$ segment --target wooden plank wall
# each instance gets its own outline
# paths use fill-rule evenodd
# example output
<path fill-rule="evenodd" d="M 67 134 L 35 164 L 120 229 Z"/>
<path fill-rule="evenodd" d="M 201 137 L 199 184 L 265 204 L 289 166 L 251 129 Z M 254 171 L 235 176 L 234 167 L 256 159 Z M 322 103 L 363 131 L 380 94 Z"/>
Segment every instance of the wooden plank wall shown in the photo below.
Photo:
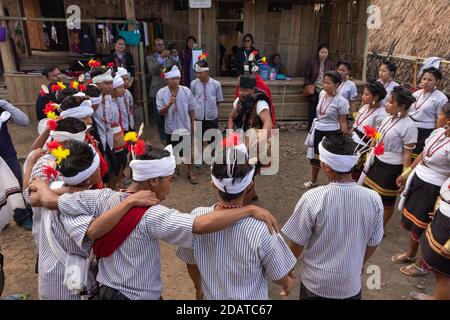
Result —
<path fill-rule="evenodd" d="M 351 61 L 354 65 L 352 72 L 352 76 L 361 77 L 363 63 L 365 38 L 367 30 L 366 25 L 366 13 L 368 2 L 367 0 L 355 2 L 349 0 L 340 2 L 328 7 L 324 16 L 326 17 L 321 25 L 321 34 L 322 40 L 326 39 L 325 43 L 330 44 L 330 51 L 332 59 L 336 61 L 340 59 L 345 59 Z"/>
<path fill-rule="evenodd" d="M 15 74 L 5 74 L 5 83 L 8 89 L 8 97 L 12 104 L 20 109 L 24 112 L 32 119 L 36 119 L 35 102 L 40 91 L 41 85 L 47 83 L 47 80 L 41 75 Z"/>

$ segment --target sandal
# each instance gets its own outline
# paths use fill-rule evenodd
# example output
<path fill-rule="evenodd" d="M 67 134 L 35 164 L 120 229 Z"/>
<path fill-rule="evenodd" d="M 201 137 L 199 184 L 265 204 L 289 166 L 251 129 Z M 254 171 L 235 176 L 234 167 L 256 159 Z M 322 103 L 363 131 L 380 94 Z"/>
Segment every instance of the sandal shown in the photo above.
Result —
<path fill-rule="evenodd" d="M 319 185 L 316 183 L 314 183 L 310 181 L 309 181 L 303 184 L 303 186 L 304 189 L 311 189 L 316 187 Z"/>
<path fill-rule="evenodd" d="M 434 297 L 431 295 L 426 294 L 421 292 L 415 291 L 414 291 L 409 294 L 410 298 L 414 300 L 422 300 L 420 301 L 427 300 L 434 300 Z"/>
<path fill-rule="evenodd" d="M 194 174 L 190 174 L 190 176 L 188 173 L 188 178 L 191 184 L 195 185 L 198 184 L 198 181 L 195 175 Z"/>
<path fill-rule="evenodd" d="M 412 265 L 405 266 L 400 268 L 400 271 L 404 274 L 408 276 L 419 276 L 426 275 L 428 272 L 424 269 L 414 264 L 410 264 Z"/>
<path fill-rule="evenodd" d="M 417 256 L 413 257 L 409 257 L 406 253 L 400 253 L 391 257 L 391 261 L 396 264 L 410 263 L 414 263 L 417 259 Z"/>

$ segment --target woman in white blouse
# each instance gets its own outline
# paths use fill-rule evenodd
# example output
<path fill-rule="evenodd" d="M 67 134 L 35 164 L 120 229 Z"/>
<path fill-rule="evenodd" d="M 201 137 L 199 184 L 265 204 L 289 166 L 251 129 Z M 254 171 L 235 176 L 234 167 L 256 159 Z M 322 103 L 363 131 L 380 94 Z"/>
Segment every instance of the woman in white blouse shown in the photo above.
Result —
<path fill-rule="evenodd" d="M 415 101 L 415 99 L 409 91 L 401 86 L 397 86 L 393 90 L 386 106 L 386 110 L 391 116 L 385 118 L 378 130 L 381 134 L 381 138 L 379 144 L 383 143 L 384 147 L 384 153 L 375 156 L 374 162 L 368 171 L 363 184 L 379 193 L 382 199 L 384 207 L 384 224 L 386 225 L 393 213 L 399 189 L 396 182 L 397 177 L 410 166 L 412 150 L 414 149 L 417 142 L 417 128 L 412 120 L 408 117 L 408 110 Z"/>
<path fill-rule="evenodd" d="M 448 101 L 447 96 L 441 91 L 435 88 L 442 78 L 442 74 L 439 69 L 432 67 L 431 68 L 425 69 L 422 76 L 420 85 L 422 89 L 415 92 L 413 95 L 416 99 L 416 101 L 411 107 L 409 111 L 409 115 L 413 121 L 415 121 L 418 128 L 418 142 L 413 154 L 413 160 L 423 151 L 425 141 L 430 135 L 436 127 L 436 121 L 442 108 Z"/>
<path fill-rule="evenodd" d="M 431 221 L 430 213 L 434 212 L 434 208 L 440 192 L 440 188 L 450 175 L 450 104 L 447 104 L 439 114 L 437 124 L 439 128 L 433 131 L 429 137 L 425 142 L 425 146 L 422 152 L 416 159 L 409 169 L 397 178 L 398 186 L 404 187 L 406 183 L 406 188 L 402 195 L 405 199 L 402 211 L 402 215 L 401 226 L 410 233 L 408 250 L 391 257 L 393 262 L 398 264 L 416 262 L 407 266 L 402 267 L 400 271 L 405 274 L 410 276 L 421 275 L 426 273 L 422 265 L 422 259 L 417 257 L 419 246 L 419 240 Z"/>
<path fill-rule="evenodd" d="M 394 75 L 395 76 L 397 69 L 397 67 L 393 62 L 389 61 L 383 61 L 379 69 L 379 77 L 378 81 L 380 81 L 383 85 L 387 92 L 387 93 L 386 97 L 382 100 L 381 104 L 385 109 L 390 94 L 394 87 L 399 86 L 399 84 L 393 80 Z"/>
<path fill-rule="evenodd" d="M 348 129 L 347 118 L 349 111 L 349 101 L 337 93 L 337 89 L 341 83 L 341 77 L 339 73 L 335 71 L 325 72 L 323 83 L 323 89 L 319 96 L 319 100 L 316 111 L 316 115 L 309 135 L 307 139 L 308 149 L 312 150 L 314 147 L 314 152 L 309 152 L 307 157 L 310 161 L 312 169 L 311 180 L 303 184 L 303 188 L 312 188 L 317 186 L 318 174 L 320 170 L 320 164 L 318 146 L 323 138 L 334 134 L 347 133 Z"/>
<path fill-rule="evenodd" d="M 362 97 L 362 106 L 355 116 L 355 120 L 351 131 L 354 141 L 360 145 L 365 145 L 369 142 L 370 138 L 366 137 L 364 127 L 366 126 L 370 126 L 374 128 L 378 128 L 382 122 L 389 115 L 381 105 L 381 101 L 386 97 L 386 91 L 381 83 L 375 80 L 372 80 L 365 84 Z M 365 158 L 363 155 L 354 170 L 352 176 L 357 181 L 361 173 Z"/>

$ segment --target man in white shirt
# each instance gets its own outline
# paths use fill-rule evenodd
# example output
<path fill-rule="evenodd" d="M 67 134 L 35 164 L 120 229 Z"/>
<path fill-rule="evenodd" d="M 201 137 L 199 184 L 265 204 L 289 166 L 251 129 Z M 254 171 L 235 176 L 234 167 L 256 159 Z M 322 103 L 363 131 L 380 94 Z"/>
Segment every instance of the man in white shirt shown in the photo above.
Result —
<path fill-rule="evenodd" d="M 383 237 L 383 205 L 380 196 L 372 190 L 357 185 L 351 178 L 351 172 L 358 160 L 358 156 L 354 155 L 356 145 L 350 137 L 344 137 L 340 135 L 334 135 L 326 138 L 319 144 L 321 167 L 328 177 L 330 184 L 310 190 L 303 195 L 297 204 L 294 213 L 281 231 L 287 236 L 289 246 L 297 258 L 303 253 L 302 261 L 300 299 L 310 300 L 329 299 L 349 299 L 356 300 L 361 299 L 361 272 L 365 263 L 372 256 Z"/>
<path fill-rule="evenodd" d="M 192 81 L 190 88 L 197 103 L 195 110 L 195 124 L 197 127 L 201 126 L 202 138 L 208 130 L 218 130 L 218 108 L 220 104 L 224 99 L 223 98 L 222 90 L 220 82 L 210 77 L 208 63 L 204 60 L 200 60 L 195 64 L 194 69 L 199 78 Z M 214 140 L 214 137 L 206 139 L 209 144 Z"/>

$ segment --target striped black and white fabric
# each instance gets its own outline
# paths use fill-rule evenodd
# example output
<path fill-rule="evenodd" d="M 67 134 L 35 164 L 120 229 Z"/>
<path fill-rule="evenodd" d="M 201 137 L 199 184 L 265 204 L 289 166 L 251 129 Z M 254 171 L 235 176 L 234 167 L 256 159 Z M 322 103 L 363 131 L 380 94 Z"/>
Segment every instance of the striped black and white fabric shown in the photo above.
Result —
<path fill-rule="evenodd" d="M 52 214 L 51 227 L 51 231 L 55 239 L 68 254 L 89 257 L 93 243 L 86 236 L 87 229 L 94 218 L 98 216 L 97 212 L 103 213 L 107 211 L 106 207 L 100 207 L 98 211 L 90 210 L 88 215 L 84 209 L 95 204 L 89 197 L 83 197 L 83 192 L 72 194 L 65 194 L 59 197 L 58 204 L 60 211 L 56 212 L 44 211 L 44 214 Z M 65 267 L 57 258 L 55 254 L 52 250 L 46 234 L 44 223 L 41 222 L 39 232 L 39 260 L 38 264 L 39 272 L 38 276 L 39 298 L 45 300 L 80 300 L 80 295 L 69 291 L 63 284 Z M 102 197 L 118 193 L 109 189 L 86 191 L 86 193 Z M 118 205 L 123 198 L 118 197 L 110 199 L 110 204 Z"/>
<path fill-rule="evenodd" d="M 225 229 L 215 233 L 200 235 L 194 235 L 193 248 L 178 248 L 177 255 L 180 259 L 188 264 L 197 265 L 202 277 L 202 286 L 204 293 L 204 299 L 211 300 L 257 300 L 268 299 L 268 280 L 279 280 L 289 273 L 296 264 L 296 260 L 294 256 L 280 234 L 270 234 L 267 225 L 262 221 L 257 220 L 248 216 Z M 195 216 L 205 215 L 214 211 L 214 207 L 202 207 L 194 210 L 191 214 Z"/>
<path fill-rule="evenodd" d="M 47 153 L 45 154 L 37 160 L 32 169 L 29 182 L 34 178 L 46 178 L 43 168 L 55 162 L 56 158 L 52 155 Z M 32 235 L 37 249 L 39 250 L 40 227 L 41 219 L 41 208 L 32 208 L 33 214 L 33 218 Z M 35 150 L 30 152 L 24 164 L 24 173 L 28 166 L 29 162 L 31 158 L 35 152 Z M 28 187 L 23 190 L 23 196 L 25 201 L 29 204 L 29 191 Z M 60 176 L 56 177 L 51 176 L 49 183 L 62 180 Z"/>
<path fill-rule="evenodd" d="M 40 227 L 39 241 L 38 280 L 39 298 L 43 300 L 78 300 L 81 298 L 79 294 L 75 294 L 71 292 L 63 285 L 65 269 L 65 265 L 59 261 L 53 250 L 46 234 L 45 225 L 42 221 Z M 47 210 L 41 214 L 51 214 L 51 230 L 52 236 L 66 253 L 72 255 L 78 255 L 85 258 L 89 257 L 92 244 L 86 245 L 82 248 L 77 244 L 76 240 L 72 239 L 66 229 L 66 225 L 62 224 L 61 213 Z M 77 231 L 77 233 L 85 233 L 90 223 L 94 216 L 74 216 L 70 220 L 69 227 Z M 42 219 L 46 219 L 43 215 Z"/>
<path fill-rule="evenodd" d="M 160 249 L 159 240 L 185 247 L 192 247 L 192 230 L 195 217 L 187 214 L 182 214 L 176 210 L 161 205 L 157 205 L 152 207 L 145 213 L 140 222 L 120 247 L 110 256 L 99 260 L 97 280 L 101 285 L 105 285 L 119 291 L 128 298 L 134 300 L 159 300 L 164 287 L 160 274 Z M 60 208 L 65 207 L 68 215 L 71 211 L 82 213 L 87 216 L 99 215 L 115 207 L 122 200 L 126 198 L 126 194 L 112 191 L 104 193 L 104 189 L 76 193 L 59 200 L 58 204 Z"/>
<path fill-rule="evenodd" d="M 310 291 L 319 296 L 332 299 L 344 299 L 357 295 L 361 290 L 361 273 L 366 247 L 379 245 L 383 237 L 383 205 L 380 197 L 376 192 L 353 183 L 329 183 L 331 184 L 310 190 L 303 195 L 297 204 L 294 212 L 282 230 L 287 237 L 297 244 L 304 247 L 301 274 L 302 282 Z"/>

